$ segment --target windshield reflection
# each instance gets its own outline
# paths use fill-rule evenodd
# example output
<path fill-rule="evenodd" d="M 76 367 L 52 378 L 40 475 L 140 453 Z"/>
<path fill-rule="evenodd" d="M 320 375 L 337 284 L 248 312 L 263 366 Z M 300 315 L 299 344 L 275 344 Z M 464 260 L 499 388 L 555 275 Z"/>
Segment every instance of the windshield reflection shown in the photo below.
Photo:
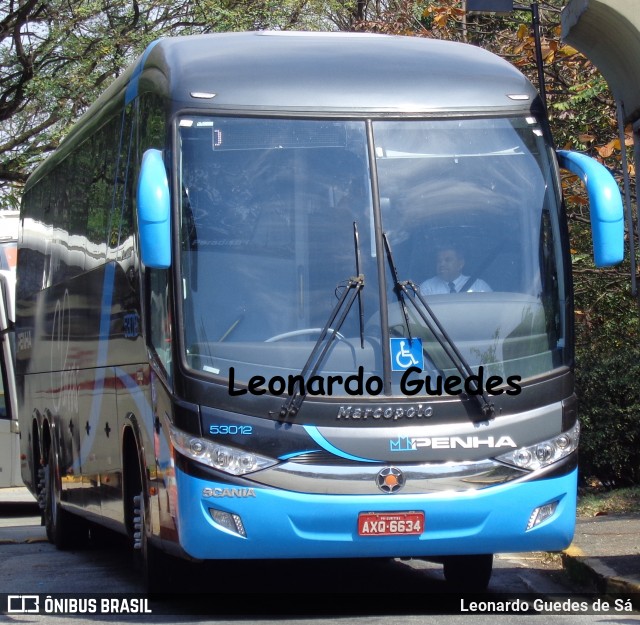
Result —
<path fill-rule="evenodd" d="M 541 131 L 534 119 L 470 119 L 411 122 L 374 122 L 375 145 L 383 227 L 389 238 L 400 278 L 414 281 L 457 347 L 472 367 L 483 366 L 490 375 L 530 377 L 561 366 L 564 358 L 563 275 L 559 265 L 561 259 L 557 201 L 546 147 Z M 391 336 L 416 335 L 424 340 L 426 351 L 438 369 L 452 371 L 451 361 L 414 310 L 409 316 L 409 327 L 395 296 L 389 294 Z"/>
<path fill-rule="evenodd" d="M 384 377 L 385 358 L 389 359 L 389 340 L 395 337 L 420 338 L 424 368 L 448 374 L 456 368 L 415 307 L 403 311 L 387 262 L 377 262 L 385 250 L 376 250 L 374 207 L 379 205 L 382 229 L 389 238 L 400 279 L 425 286 L 422 295 L 474 373 L 481 367 L 490 375 L 530 377 L 564 364 L 564 290 L 557 199 L 547 147 L 534 119 L 493 119 L 373 122 L 375 165 L 379 192 L 378 201 L 373 203 L 365 121 L 286 120 L 195 116 L 180 121 L 182 206 L 181 251 L 182 324 L 187 366 L 226 380 L 232 367 L 235 382 L 300 374 L 350 279 L 359 273 L 367 277 L 361 290 L 363 324 L 359 305 L 352 306 L 317 370 L 317 375 Z M 463 259 L 456 276 L 445 274 L 438 256 L 447 244 Z M 427 288 L 427 282 L 438 276 L 455 285 L 445 292 Z M 357 272 L 353 222 L 358 224 L 361 259 Z M 401 371 L 391 371 L 393 393 L 400 394 Z M 381 328 L 381 307 L 388 312 L 388 328 Z M 342 386 L 333 385 L 334 394 L 349 394 Z M 381 299 L 379 268 L 387 294 Z"/>

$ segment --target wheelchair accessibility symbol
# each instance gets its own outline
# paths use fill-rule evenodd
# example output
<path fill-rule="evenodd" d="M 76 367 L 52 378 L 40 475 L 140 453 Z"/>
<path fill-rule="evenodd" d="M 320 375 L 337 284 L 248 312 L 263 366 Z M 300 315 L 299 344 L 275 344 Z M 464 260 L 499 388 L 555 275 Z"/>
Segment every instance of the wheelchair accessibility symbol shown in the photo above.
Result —
<path fill-rule="evenodd" d="M 411 367 L 416 367 L 422 370 L 424 367 L 424 356 L 422 346 L 422 340 L 418 338 L 411 339 L 405 337 L 401 338 L 391 338 L 390 343 L 392 363 L 392 371 L 404 371 Z"/>

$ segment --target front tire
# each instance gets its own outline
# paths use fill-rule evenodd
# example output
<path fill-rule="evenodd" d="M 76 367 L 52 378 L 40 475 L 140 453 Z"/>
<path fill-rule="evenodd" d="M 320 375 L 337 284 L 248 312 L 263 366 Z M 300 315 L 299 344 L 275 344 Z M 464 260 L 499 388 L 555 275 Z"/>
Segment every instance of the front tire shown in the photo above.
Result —
<path fill-rule="evenodd" d="M 146 592 L 152 594 L 164 593 L 172 589 L 172 575 L 169 563 L 169 557 L 153 545 L 149 538 L 148 514 L 147 510 L 148 504 L 142 493 L 134 498 L 134 509 L 136 513 L 136 531 L 134 535 L 134 547 L 139 553 L 138 560 Z"/>
<path fill-rule="evenodd" d="M 127 490 L 126 495 L 128 502 L 125 513 L 129 516 L 128 528 L 134 556 L 134 565 L 140 573 L 145 591 L 150 594 L 165 593 L 174 589 L 172 585 L 174 568 L 172 558 L 153 545 L 150 539 L 151 527 L 149 512 L 149 498 L 144 495 L 148 491 L 143 468 L 141 462 L 131 462 L 128 466 Z M 134 454 L 129 454 L 129 460 L 134 458 Z"/>

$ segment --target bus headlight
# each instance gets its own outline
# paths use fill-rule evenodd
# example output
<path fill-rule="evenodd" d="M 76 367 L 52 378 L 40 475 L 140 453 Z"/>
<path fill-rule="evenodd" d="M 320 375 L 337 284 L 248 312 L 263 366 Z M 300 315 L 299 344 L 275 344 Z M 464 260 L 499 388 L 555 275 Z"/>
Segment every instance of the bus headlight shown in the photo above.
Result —
<path fill-rule="evenodd" d="M 254 472 L 278 464 L 277 460 L 227 445 L 221 445 L 212 441 L 200 438 L 169 425 L 171 443 L 175 449 L 188 458 L 223 472 L 238 476 Z"/>
<path fill-rule="evenodd" d="M 551 439 L 498 456 L 496 460 L 527 470 L 536 470 L 547 466 L 562 459 L 575 451 L 578 447 L 580 427 L 577 421 L 569 430 Z"/>

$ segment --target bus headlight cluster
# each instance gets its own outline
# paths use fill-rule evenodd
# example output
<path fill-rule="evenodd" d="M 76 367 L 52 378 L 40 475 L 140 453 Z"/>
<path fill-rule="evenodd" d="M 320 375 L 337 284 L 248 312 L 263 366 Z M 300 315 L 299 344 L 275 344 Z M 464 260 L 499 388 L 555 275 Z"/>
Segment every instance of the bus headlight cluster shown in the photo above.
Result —
<path fill-rule="evenodd" d="M 182 431 L 170 424 L 170 438 L 175 449 L 188 458 L 213 468 L 236 476 L 248 474 L 277 464 L 276 460 L 227 445 L 221 445 L 212 441 L 200 438 Z"/>
<path fill-rule="evenodd" d="M 570 429 L 551 439 L 501 455 L 495 459 L 517 467 L 528 470 L 536 470 L 547 466 L 564 458 L 576 450 L 578 446 L 580 429 L 579 422 L 577 421 Z"/>

